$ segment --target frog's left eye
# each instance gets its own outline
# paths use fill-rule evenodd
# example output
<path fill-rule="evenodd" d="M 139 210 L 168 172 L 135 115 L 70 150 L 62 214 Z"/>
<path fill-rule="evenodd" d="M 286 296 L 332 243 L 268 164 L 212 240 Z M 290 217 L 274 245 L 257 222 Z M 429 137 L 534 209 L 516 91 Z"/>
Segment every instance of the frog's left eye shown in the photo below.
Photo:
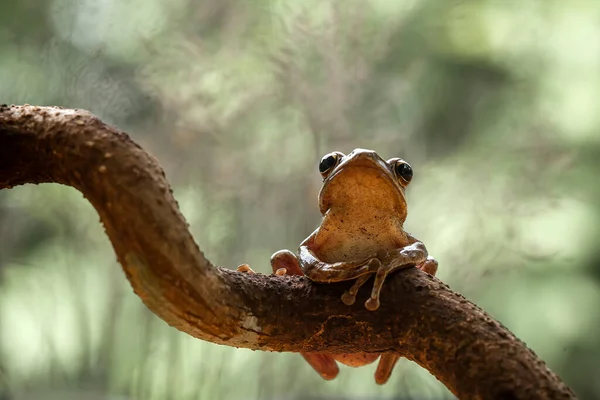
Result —
<path fill-rule="evenodd" d="M 393 169 L 396 176 L 407 184 L 412 180 L 413 175 L 413 171 L 411 166 L 405 161 L 401 159 L 393 159 L 388 161 L 392 166 Z"/>
<path fill-rule="evenodd" d="M 340 162 L 344 155 L 340 152 L 333 152 L 325 155 L 321 160 L 319 166 L 319 171 L 325 179 L 331 172 Z"/>

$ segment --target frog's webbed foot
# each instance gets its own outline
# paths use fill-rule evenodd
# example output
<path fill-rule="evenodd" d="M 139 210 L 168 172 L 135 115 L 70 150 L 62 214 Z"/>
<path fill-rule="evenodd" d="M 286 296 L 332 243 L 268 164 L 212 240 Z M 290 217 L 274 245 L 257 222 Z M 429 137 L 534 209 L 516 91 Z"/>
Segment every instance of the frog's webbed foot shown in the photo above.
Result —
<path fill-rule="evenodd" d="M 365 306 L 368 310 L 373 311 L 378 309 L 380 305 L 379 297 L 382 286 L 388 274 L 396 270 L 411 266 L 425 264 L 429 259 L 424 245 L 420 242 L 416 242 L 393 252 L 385 257 L 376 272 L 372 292 L 370 298 L 365 302 Z M 430 268 L 432 266 L 428 264 Z"/>
<path fill-rule="evenodd" d="M 381 265 L 378 254 L 374 254 L 361 262 L 345 262 L 327 263 L 316 260 L 310 263 L 306 263 L 304 271 L 311 280 L 322 282 L 336 282 L 356 279 L 354 283 L 342 296 L 341 299 L 344 304 L 349 305 L 354 304 L 356 297 L 358 291 L 370 277 L 374 273 L 380 269 Z"/>
<path fill-rule="evenodd" d="M 379 261 L 376 254 L 366 257 L 363 261 L 357 262 L 352 261 L 348 262 L 344 261 L 331 263 L 319 260 L 309 249 L 307 245 L 300 245 L 299 250 L 298 258 L 302 268 L 303 274 L 313 281 L 323 283 L 327 283 L 344 281 L 357 279 L 362 276 L 373 273 L 379 268 Z"/>

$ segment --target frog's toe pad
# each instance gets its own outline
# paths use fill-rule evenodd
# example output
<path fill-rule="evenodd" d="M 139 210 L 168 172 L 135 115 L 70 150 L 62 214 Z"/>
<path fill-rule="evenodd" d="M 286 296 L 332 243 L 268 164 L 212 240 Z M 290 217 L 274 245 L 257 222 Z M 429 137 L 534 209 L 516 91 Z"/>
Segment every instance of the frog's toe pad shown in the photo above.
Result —
<path fill-rule="evenodd" d="M 287 269 L 285 268 L 280 268 L 275 271 L 275 275 L 279 276 L 283 276 L 287 274 Z"/>
<path fill-rule="evenodd" d="M 247 264 L 241 264 L 237 269 L 238 272 L 248 273 L 255 274 L 255 271 L 251 269 L 249 265 Z"/>
<path fill-rule="evenodd" d="M 422 263 L 416 266 L 418 267 L 418 268 L 427 273 L 431 275 L 435 276 L 438 269 L 438 262 L 434 259 L 432 257 L 428 257 L 428 259 Z"/>
<path fill-rule="evenodd" d="M 344 304 L 349 306 L 354 304 L 356 299 L 355 295 L 350 294 L 352 293 L 346 292 L 341 296 L 341 299 Z"/>
<path fill-rule="evenodd" d="M 380 305 L 380 302 L 378 298 L 369 298 L 365 303 L 365 308 L 371 311 L 374 311 L 378 309 Z"/>

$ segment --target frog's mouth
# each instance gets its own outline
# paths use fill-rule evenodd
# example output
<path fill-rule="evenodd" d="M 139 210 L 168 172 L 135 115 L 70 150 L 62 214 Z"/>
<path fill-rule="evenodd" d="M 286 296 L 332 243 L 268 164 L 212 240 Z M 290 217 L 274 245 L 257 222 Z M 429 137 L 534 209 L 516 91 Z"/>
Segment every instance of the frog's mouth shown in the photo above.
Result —
<path fill-rule="evenodd" d="M 404 193 L 404 189 L 387 163 L 373 151 L 359 149 L 349 154 L 347 158 L 340 163 L 325 180 L 319 196 L 320 213 L 324 214 L 332 208 L 342 208 L 351 213 L 355 212 L 368 214 L 375 213 L 379 215 L 397 215 L 402 218 L 406 216 L 406 201 Z"/>

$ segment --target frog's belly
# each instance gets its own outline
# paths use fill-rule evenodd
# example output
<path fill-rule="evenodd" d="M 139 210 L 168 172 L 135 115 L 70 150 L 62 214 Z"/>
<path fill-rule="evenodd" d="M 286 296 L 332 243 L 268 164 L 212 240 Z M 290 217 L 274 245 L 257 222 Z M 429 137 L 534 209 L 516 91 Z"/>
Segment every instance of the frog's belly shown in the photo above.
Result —
<path fill-rule="evenodd" d="M 324 242 L 318 248 L 314 250 L 314 254 L 322 261 L 329 263 L 355 261 L 362 261 L 375 256 L 380 251 L 385 250 L 389 251 L 399 247 L 397 238 L 385 236 L 354 234 L 351 240 L 333 235 Z"/>

